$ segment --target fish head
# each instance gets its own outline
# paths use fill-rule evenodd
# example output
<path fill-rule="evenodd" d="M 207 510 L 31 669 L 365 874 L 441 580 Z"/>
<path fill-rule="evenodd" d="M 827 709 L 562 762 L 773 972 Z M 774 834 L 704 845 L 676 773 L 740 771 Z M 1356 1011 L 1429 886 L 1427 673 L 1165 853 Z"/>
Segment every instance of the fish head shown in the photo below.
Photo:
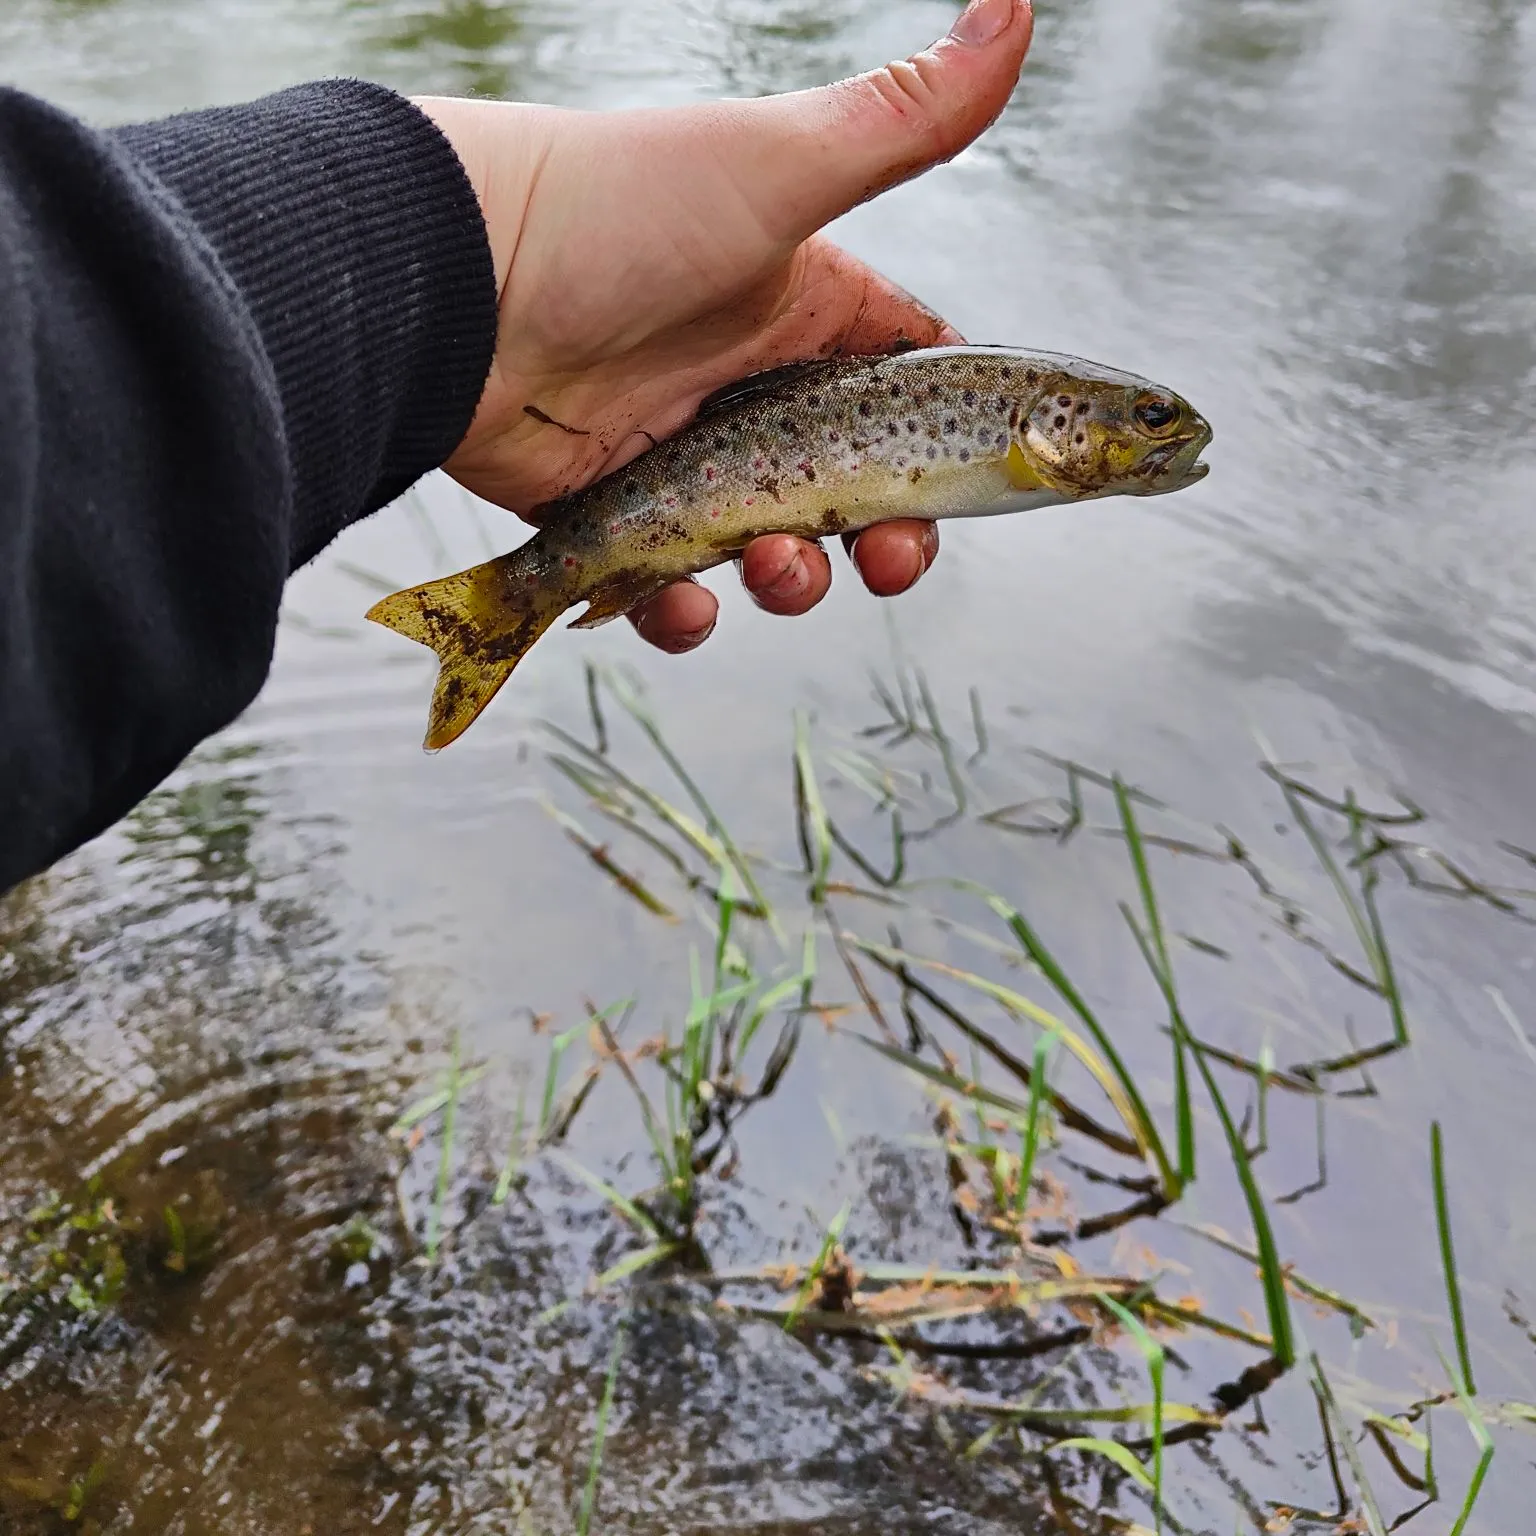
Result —
<path fill-rule="evenodd" d="M 1057 373 L 1023 414 L 1017 430 L 1017 445 L 1035 474 L 1069 500 L 1116 495 L 1155 495 L 1183 489 L 1206 476 L 1209 466 L 1199 458 L 1214 436 L 1208 423 L 1187 401 L 1172 391 L 1135 376 L 1087 365 Z"/>

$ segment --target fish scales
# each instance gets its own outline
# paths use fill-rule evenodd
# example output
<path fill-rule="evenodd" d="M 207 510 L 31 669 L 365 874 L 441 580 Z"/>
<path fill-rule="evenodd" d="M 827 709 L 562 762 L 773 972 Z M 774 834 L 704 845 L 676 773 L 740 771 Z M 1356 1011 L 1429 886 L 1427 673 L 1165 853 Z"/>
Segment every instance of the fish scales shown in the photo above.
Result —
<path fill-rule="evenodd" d="M 669 584 L 731 559 L 756 537 L 773 532 L 821 539 L 897 518 L 940 519 L 1001 514 L 1120 494 L 1149 495 L 1180 489 L 1204 476 L 1210 426 L 1185 400 L 1143 378 L 1080 359 L 1004 348 L 950 347 L 795 365 L 749 378 L 708 398 L 689 427 L 593 485 L 546 507 L 539 532 L 516 550 L 472 569 L 385 598 L 367 616 L 437 650 L 441 662 L 425 745 L 444 747 L 472 723 L 537 638 L 568 608 L 587 604 L 571 627 L 592 628 L 627 612 Z"/>

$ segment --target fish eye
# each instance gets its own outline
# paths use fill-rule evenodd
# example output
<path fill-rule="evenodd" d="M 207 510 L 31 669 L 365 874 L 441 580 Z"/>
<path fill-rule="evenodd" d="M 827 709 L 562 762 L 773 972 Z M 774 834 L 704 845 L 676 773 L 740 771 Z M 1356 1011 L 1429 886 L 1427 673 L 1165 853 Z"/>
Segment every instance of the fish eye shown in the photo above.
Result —
<path fill-rule="evenodd" d="M 1161 395 L 1144 395 L 1138 399 L 1133 408 L 1133 415 L 1138 424 L 1151 435 L 1163 436 L 1179 424 L 1183 412 L 1177 403 Z"/>

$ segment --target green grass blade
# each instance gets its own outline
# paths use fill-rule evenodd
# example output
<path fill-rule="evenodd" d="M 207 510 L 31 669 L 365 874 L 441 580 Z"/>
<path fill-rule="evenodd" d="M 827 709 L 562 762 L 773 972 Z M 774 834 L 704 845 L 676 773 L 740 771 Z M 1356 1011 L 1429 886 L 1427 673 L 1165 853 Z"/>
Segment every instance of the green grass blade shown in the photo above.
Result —
<path fill-rule="evenodd" d="M 649 1245 L 632 1252 L 595 1278 L 591 1287 L 593 1291 L 600 1291 L 673 1256 L 680 1251 L 680 1244 L 669 1240 Z"/>
<path fill-rule="evenodd" d="M 1153 1394 L 1154 1417 L 1153 1430 L 1153 1472 L 1149 1484 L 1153 1492 L 1155 1517 L 1159 1536 L 1163 1526 L 1163 1480 L 1164 1446 L 1163 1409 L 1165 1393 L 1165 1375 L 1166 1355 L 1163 1346 L 1153 1338 L 1136 1316 L 1111 1296 L 1104 1294 L 1099 1299 L 1120 1321 L 1128 1331 L 1144 1357 Z"/>
<path fill-rule="evenodd" d="M 1111 1461 L 1149 1490 L 1153 1490 L 1159 1509 L 1161 1501 L 1154 1478 L 1129 1448 L 1120 1442 L 1090 1437 L 1074 1437 L 1055 1442 L 1043 1448 L 1044 1453 L 1071 1450 L 1081 1451 L 1099 1455 Z M 1158 1443 L 1161 1444 L 1161 1420 L 1159 1416 L 1158 1429 Z"/>
<path fill-rule="evenodd" d="M 1460 1373 L 1456 1383 L 1458 1392 L 1469 1398 L 1475 1397 L 1476 1391 L 1453 1241 L 1444 1166 L 1442 1127 L 1436 1120 L 1431 1127 L 1431 1171 L 1441 1260 Z"/>
<path fill-rule="evenodd" d="M 1142 1098 L 1122 1066 L 1112 1048 L 1108 1057 L 1060 1018 L 1021 993 L 976 974 L 902 951 L 860 940 L 856 946 L 873 957 L 899 965 L 904 962 L 943 974 L 990 998 L 1015 1015 L 1059 1036 L 1063 1044 L 1094 1078 L 1109 1099 L 1143 1157 L 1151 1161 L 1155 1157 L 1148 1137 L 1156 1134 Z"/>
<path fill-rule="evenodd" d="M 972 1101 L 983 1103 L 1017 1116 L 1027 1116 L 1028 1104 L 1006 1096 L 933 1065 L 902 1048 L 856 1034 L 853 1038 L 895 1063 L 936 1085 Z"/>
<path fill-rule="evenodd" d="M 1325 1423 L 1343 1451 L 1358 1491 L 1370 1536 L 1389 1536 L 1377 1499 L 1370 1484 L 1353 1437 L 1344 1423 L 1336 1400 L 1319 1358 L 1314 1351 L 1310 1356 L 1313 1384 L 1323 1411 Z"/>
<path fill-rule="evenodd" d="M 1024 952 L 1087 1030 L 1121 1088 L 1136 1124 L 1131 1130 L 1156 1167 L 1169 1200 L 1176 1199 L 1181 1191 L 1180 1180 L 1169 1158 L 1155 1122 L 1130 1071 L 1106 1029 L 1023 914 L 998 895 L 981 886 L 966 882 L 966 887 L 978 893 L 1006 925 Z"/>
<path fill-rule="evenodd" d="M 754 1037 L 767 1017 L 798 992 L 801 996 L 801 1007 L 809 1007 L 812 988 L 817 975 L 816 934 L 814 928 L 808 928 L 804 936 L 801 970 L 795 975 L 764 990 L 753 1003 L 743 1024 L 735 1051 L 736 1061 L 743 1060 Z"/>
<path fill-rule="evenodd" d="M 398 1136 L 442 1109 L 448 1101 L 449 1089 L 443 1088 L 421 1098 L 408 1107 L 391 1125 L 389 1134 Z M 476 1067 L 463 1072 L 460 1079 L 461 1090 L 470 1086 L 486 1074 L 487 1067 Z"/>
<path fill-rule="evenodd" d="M 803 713 L 796 711 L 794 719 L 795 737 L 795 794 L 798 813 L 799 835 L 807 873 L 811 878 L 810 899 L 815 906 L 825 901 L 833 847 L 828 817 L 818 784 L 809 738 L 807 723 Z"/>
<path fill-rule="evenodd" d="M 1174 1022 L 1174 1089 L 1176 1134 L 1180 1188 L 1194 1181 L 1196 1170 L 1195 1130 L 1188 1076 L 1189 1032 L 1183 1021 L 1162 919 L 1138 821 L 1126 785 L 1119 775 L 1113 777 L 1113 791 L 1124 836 L 1133 866 L 1150 937 L 1150 948 L 1144 950 Z"/>
<path fill-rule="evenodd" d="M 635 691 L 610 672 L 605 677 L 609 690 L 640 727 L 666 765 L 691 799 L 756 905 L 781 941 L 783 937 L 771 905 L 753 875 L 747 861 L 723 822 L 670 745 L 655 718 Z"/>
<path fill-rule="evenodd" d="M 1040 1108 L 1043 1101 L 1050 1054 L 1056 1042 L 1056 1035 L 1047 1033 L 1040 1037 L 1034 1048 L 1028 1105 L 1022 1136 L 1016 1202 L 1016 1214 L 1022 1220 L 1026 1213 L 1028 1197 L 1039 1145 Z"/>
<path fill-rule="evenodd" d="M 504 1204 L 508 1197 L 522 1159 L 523 1151 L 523 1132 L 526 1103 L 526 1085 L 520 1094 L 515 1122 L 507 1156 L 498 1178 L 492 1197 L 492 1204 L 498 1206 Z"/>
<path fill-rule="evenodd" d="M 601 1196 L 637 1228 L 646 1233 L 657 1243 L 664 1241 L 665 1237 L 655 1220 L 636 1204 L 613 1186 L 566 1154 L 559 1152 L 548 1154 L 569 1172 Z"/>
<path fill-rule="evenodd" d="M 811 1295 L 817 1283 L 851 1213 L 851 1204 L 845 1204 L 829 1225 L 817 1255 L 810 1268 L 793 1304 L 785 1316 L 783 1326 L 785 1332 L 791 1332 L 807 1307 Z"/>
<path fill-rule="evenodd" d="M 1198 1050 L 1192 1050 L 1193 1057 L 1220 1120 L 1253 1225 L 1268 1319 L 1276 1357 L 1286 1370 L 1295 1364 L 1296 1356 L 1286 1281 L 1266 1206 L 1248 1152 L 1208 1062 Z M 1149 941 L 1140 932 L 1133 915 L 1127 912 L 1127 920 L 1145 951 Z M 1187 1038 L 1188 1032 L 1181 1014 L 1173 1015 L 1174 1028 Z"/>
<path fill-rule="evenodd" d="M 577 1523 L 577 1536 L 589 1536 L 590 1524 L 596 1507 L 597 1491 L 608 1424 L 614 1398 L 619 1367 L 625 1344 L 625 1335 L 622 1327 L 615 1339 L 606 1373 L 603 1394 L 599 1407 L 586 1483 L 583 1493 Z"/>

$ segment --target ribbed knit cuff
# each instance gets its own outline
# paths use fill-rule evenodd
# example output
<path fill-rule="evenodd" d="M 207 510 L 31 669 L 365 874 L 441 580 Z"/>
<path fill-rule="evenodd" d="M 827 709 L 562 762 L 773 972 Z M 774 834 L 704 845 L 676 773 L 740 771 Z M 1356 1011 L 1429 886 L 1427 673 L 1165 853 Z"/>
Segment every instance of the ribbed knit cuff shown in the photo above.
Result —
<path fill-rule="evenodd" d="M 291 567 L 310 559 L 345 526 L 388 502 L 449 456 L 467 430 L 489 371 L 496 334 L 496 293 L 492 257 L 478 201 L 453 147 L 431 121 L 407 100 L 376 84 L 342 79 L 300 86 L 242 106 L 205 110 L 114 131 L 119 143 L 170 190 L 224 266 L 263 339 L 281 395 L 294 485 Z"/>

